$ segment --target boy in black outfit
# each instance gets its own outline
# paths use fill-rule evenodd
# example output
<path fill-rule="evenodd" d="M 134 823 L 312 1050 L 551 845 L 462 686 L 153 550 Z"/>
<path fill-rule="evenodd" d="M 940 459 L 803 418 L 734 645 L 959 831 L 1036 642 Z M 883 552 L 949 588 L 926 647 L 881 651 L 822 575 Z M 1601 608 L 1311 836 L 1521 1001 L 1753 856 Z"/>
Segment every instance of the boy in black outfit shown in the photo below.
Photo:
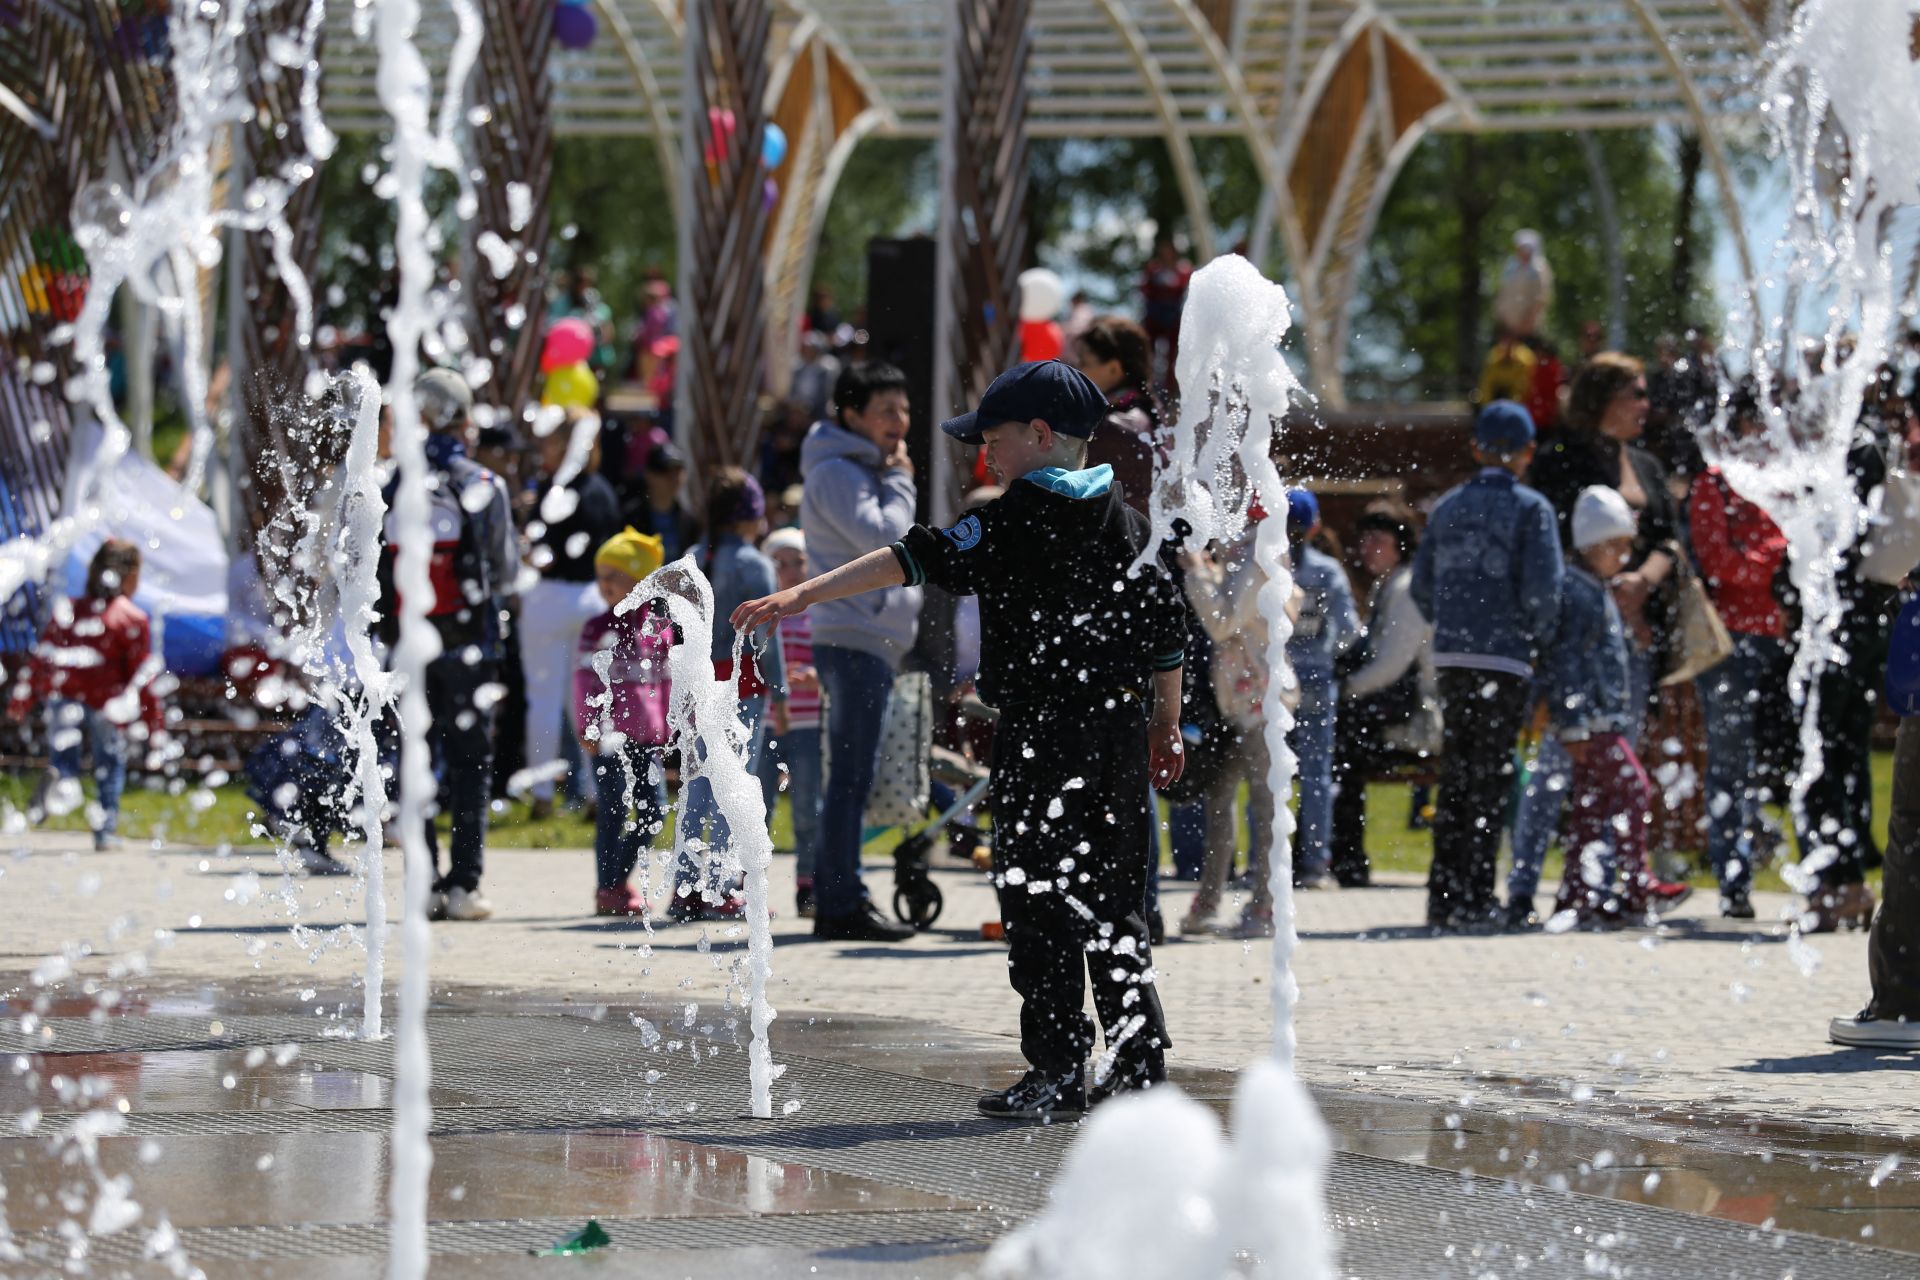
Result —
<path fill-rule="evenodd" d="M 1019 1083 L 979 1101 L 987 1116 L 1042 1119 L 1089 1106 L 1086 1064 L 1095 1036 L 1083 1009 L 1088 970 L 1107 1046 L 1106 1067 L 1090 1101 L 1164 1082 L 1168 1034 L 1153 981 L 1145 909 L 1146 879 L 1155 848 L 1150 787 L 1177 779 L 1182 765 L 1178 714 L 1186 619 L 1176 585 L 1159 565 L 1128 575 L 1150 538 L 1148 522 L 1127 506 L 1108 466 L 1083 469 L 1087 439 L 1107 413 L 1105 399 L 1085 376 L 1058 360 L 1018 365 L 993 381 L 976 412 L 943 423 L 943 431 L 965 443 L 986 445 L 988 464 L 1007 492 L 945 531 L 917 525 L 900 541 L 789 590 L 741 605 L 732 616 L 736 628 L 762 627 L 817 603 L 892 585 L 930 583 L 980 600 L 983 633 L 980 695 L 1001 711 L 992 764 L 995 867 L 1013 986 L 1022 998 L 1022 1050 L 1032 1068 Z"/>

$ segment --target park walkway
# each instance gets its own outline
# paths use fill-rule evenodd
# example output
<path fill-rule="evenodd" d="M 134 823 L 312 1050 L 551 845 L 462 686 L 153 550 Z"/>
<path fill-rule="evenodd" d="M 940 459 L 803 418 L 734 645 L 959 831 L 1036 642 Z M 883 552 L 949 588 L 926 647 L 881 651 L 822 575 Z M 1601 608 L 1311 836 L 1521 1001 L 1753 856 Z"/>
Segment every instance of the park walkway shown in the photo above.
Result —
<path fill-rule="evenodd" d="M 1299 1062 L 1337 1136 L 1332 1200 L 1354 1275 L 1479 1275 L 1531 1257 L 1531 1274 L 1583 1274 L 1584 1241 L 1612 1233 L 1621 1259 L 1675 1231 L 1731 1260 L 1745 1247 L 1798 1250 L 1795 1275 L 1920 1275 L 1920 1161 L 1887 1167 L 1920 1133 L 1919 1058 L 1843 1051 L 1824 1043 L 1825 1018 L 1857 1007 L 1865 990 L 1861 936 L 1819 938 L 1817 962 L 1769 921 L 1786 903 L 1761 895 L 1761 921 L 1736 928 L 1690 903 L 1660 932 L 1434 939 L 1420 929 L 1421 892 L 1401 886 L 1305 896 L 1301 903 Z M 459 1275 L 521 1274 L 497 1259 L 590 1214 L 608 1219 L 620 1250 L 677 1274 L 738 1273 L 711 1251 L 751 1240 L 772 1275 L 834 1247 L 847 1274 L 959 1274 L 1004 1226 L 1031 1211 L 1065 1137 L 1010 1137 L 968 1118 L 973 1091 L 1011 1078 L 1017 1063 L 1001 947 L 978 936 L 992 897 L 974 873 L 940 872 L 948 910 L 934 930 L 902 948 L 813 943 L 789 912 L 775 921 L 775 1058 L 793 1065 L 776 1087 L 776 1121 L 744 1122 L 744 1061 L 738 1051 L 740 943 L 724 929 L 597 922 L 586 914 L 592 866 L 585 851 L 490 853 L 486 889 L 501 914 L 491 923 L 434 925 L 434 1044 L 442 1181 L 435 1184 L 435 1250 L 471 1260 Z M 14 1073 L 7 1110 L 71 1111 L 44 1083 L 53 1072 L 99 1074 L 131 1097 L 126 1145 L 157 1135 L 180 1177 L 135 1168 L 212 1275 L 349 1275 L 375 1251 L 391 1046 L 354 1043 L 360 942 L 336 927 L 361 919 L 349 882 L 284 878 L 269 855 L 167 848 L 96 854 L 69 836 L 12 837 L 0 884 L 15 909 L 0 957 L 11 1015 L 3 1050 L 39 1053 L 37 1094 Z M 1175 941 L 1156 953 L 1183 1083 L 1200 1098 L 1225 1101 L 1235 1069 L 1263 1051 L 1269 1027 L 1269 944 Z M 191 1171 L 269 1155 L 309 1143 L 291 1183 L 222 1203 Z M 61 1216 L 31 1204 L 45 1143 L 2 1142 L 13 1231 L 45 1244 Z M 1472 1199 L 1479 1184 L 1524 1193 L 1521 1217 Z M 597 1176 L 639 1167 L 667 1180 L 644 1195 Z M 703 1234 L 687 1222 L 702 1215 L 762 1217 Z M 775 904 L 791 905 L 791 859 L 776 860 Z M 89 988 L 117 992 L 111 1015 L 90 1020 Z M 269 1248 L 265 1226 L 285 1218 L 305 1225 Z M 205 1258 L 244 1258 L 255 1270 L 218 1271 Z M 1169 886 L 1168 914 L 1177 919 L 1187 891 Z M 1831 1252 L 1842 1239 L 1895 1248 Z M 507 1157 L 518 1175 L 480 1176 Z M 1480 1270 L 1450 1260 L 1508 1258 Z"/>

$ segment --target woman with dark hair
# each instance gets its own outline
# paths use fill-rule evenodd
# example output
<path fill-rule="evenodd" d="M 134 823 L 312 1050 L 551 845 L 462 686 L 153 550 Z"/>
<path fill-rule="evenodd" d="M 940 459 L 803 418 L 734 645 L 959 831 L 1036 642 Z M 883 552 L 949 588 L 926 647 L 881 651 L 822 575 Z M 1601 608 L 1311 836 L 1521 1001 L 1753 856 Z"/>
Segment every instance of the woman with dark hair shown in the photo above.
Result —
<path fill-rule="evenodd" d="M 1096 318 L 1074 341 L 1067 354 L 1068 362 L 1084 373 L 1107 398 L 1110 412 L 1088 443 L 1087 466 L 1110 465 L 1127 504 L 1146 514 L 1155 470 L 1157 437 L 1160 425 L 1159 409 L 1149 390 L 1151 375 L 1151 349 L 1146 331 L 1136 322 L 1121 316 L 1107 315 Z"/>
<path fill-rule="evenodd" d="M 1393 760 L 1429 754 L 1438 747 L 1437 692 L 1431 662 L 1431 628 L 1411 598 L 1410 567 L 1418 537 L 1416 515 L 1400 501 L 1387 499 L 1370 503 L 1358 524 L 1360 561 L 1373 580 L 1365 633 L 1343 675 L 1334 764 L 1335 793 L 1330 868 L 1341 886 L 1358 887 L 1370 883 L 1370 866 L 1365 847 L 1365 785 L 1368 776 Z"/>
<path fill-rule="evenodd" d="M 1571 387 L 1564 429 L 1541 446 L 1526 481 L 1547 498 L 1559 517 L 1563 546 L 1571 555 L 1571 518 L 1580 493 L 1591 485 L 1615 489 L 1636 515 L 1636 532 L 1627 568 L 1607 584 L 1627 629 L 1629 646 L 1628 742 L 1638 744 L 1644 729 L 1656 677 L 1664 664 L 1674 605 L 1675 570 L 1679 563 L 1680 508 L 1670 489 L 1668 469 L 1640 444 L 1651 406 L 1642 362 L 1617 352 L 1601 352 L 1582 366 Z M 1572 776 L 1572 762 L 1555 735 L 1542 738 L 1534 766 L 1514 817 L 1512 835 L 1513 862 L 1508 881 L 1508 923 L 1513 928 L 1532 928 L 1538 921 L 1531 902 L 1547 849 L 1554 839 Z"/>
<path fill-rule="evenodd" d="M 706 536 L 689 554 L 713 587 L 714 601 L 710 654 L 716 679 L 735 685 L 739 717 L 748 730 L 748 772 L 757 773 L 764 740 L 762 717 L 770 705 L 774 732 L 784 734 L 788 727 L 783 656 L 777 633 L 770 630 L 758 648 L 751 636 L 742 648 L 739 670 L 734 665 L 736 634 L 729 620 L 738 604 L 778 590 L 774 566 L 754 545 L 765 532 L 765 499 L 759 483 L 738 467 L 720 467 L 709 486 L 706 508 Z M 666 913 L 674 920 L 729 920 L 743 917 L 745 900 L 717 877 L 723 851 L 732 835 L 707 779 L 702 775 L 689 783 L 683 813 L 684 835 L 705 841 L 704 870 L 685 851 L 686 839 L 678 841 L 683 850 L 676 872 L 676 890 Z M 703 741 L 702 750 L 727 749 L 719 743 Z"/>

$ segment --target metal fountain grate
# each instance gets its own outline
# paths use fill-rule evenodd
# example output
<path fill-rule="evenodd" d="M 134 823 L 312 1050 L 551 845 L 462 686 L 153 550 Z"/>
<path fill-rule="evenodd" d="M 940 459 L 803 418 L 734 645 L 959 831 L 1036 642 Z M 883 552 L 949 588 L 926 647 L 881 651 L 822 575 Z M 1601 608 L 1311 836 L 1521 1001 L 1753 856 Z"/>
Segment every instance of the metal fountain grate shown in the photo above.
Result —
<path fill-rule="evenodd" d="M 676 1050 L 642 1047 L 640 1033 L 623 1021 L 554 1016 L 432 1015 L 434 1085 L 472 1096 L 476 1104 L 435 1110 L 436 1133 L 627 1128 L 949 1196 L 980 1210 L 758 1216 L 745 1229 L 714 1231 L 711 1219 L 616 1219 L 605 1223 L 618 1250 L 714 1249 L 739 1243 L 804 1252 L 926 1244 L 961 1252 L 979 1249 L 1044 1204 L 1047 1186 L 1074 1137 L 1074 1126 L 1011 1127 L 977 1116 L 971 1089 L 858 1065 L 785 1053 L 775 1101 L 799 1100 L 797 1113 L 772 1122 L 742 1117 L 747 1063 L 736 1045 L 693 1035 Z M 1920 1258 L 1666 1210 L 1347 1154 L 1335 1155 L 1328 1186 L 1329 1216 L 1342 1237 L 1342 1273 L 1369 1278 L 1659 1276 L 1721 1277 L 1792 1276 L 1799 1280 L 1916 1280 Z M 328 1038 L 319 1018 L 250 1016 L 225 1018 L 217 1034 L 200 1018 L 52 1019 L 50 1045 L 9 1023 L 10 1049 L 79 1052 L 300 1044 L 303 1066 L 392 1075 L 392 1043 Z M 387 1244 L 384 1223 L 201 1228 L 180 1232 L 190 1257 L 231 1260 L 382 1255 Z M 150 1112 L 129 1114 L 127 1133 L 157 1135 L 387 1131 L 387 1110 L 274 1109 L 254 1112 Z M 515 1254 L 550 1242 L 579 1223 L 544 1219 L 433 1223 L 430 1246 L 445 1255 Z M 95 1255 L 110 1262 L 138 1260 L 138 1232 L 95 1241 Z M 60 1256 L 65 1246 L 50 1233 L 22 1233 L 21 1243 Z M 40 1131 L 53 1133 L 69 1116 L 48 1114 Z"/>

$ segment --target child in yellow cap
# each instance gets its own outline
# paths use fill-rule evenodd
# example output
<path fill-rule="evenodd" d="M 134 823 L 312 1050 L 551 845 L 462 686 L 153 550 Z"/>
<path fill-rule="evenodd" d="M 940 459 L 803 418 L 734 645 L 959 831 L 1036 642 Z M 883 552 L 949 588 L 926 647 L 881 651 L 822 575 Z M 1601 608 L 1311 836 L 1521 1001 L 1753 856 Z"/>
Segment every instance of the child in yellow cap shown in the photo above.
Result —
<path fill-rule="evenodd" d="M 664 757 L 668 740 L 668 651 L 678 638 L 664 608 L 652 600 L 620 616 L 613 609 L 665 561 L 662 539 L 629 528 L 603 543 L 595 555 L 596 585 L 608 609 L 587 622 L 580 633 L 573 678 L 573 712 L 597 793 L 595 915 L 638 916 L 648 908 L 643 894 L 627 882 L 640 856 L 664 826 L 667 810 Z"/>

